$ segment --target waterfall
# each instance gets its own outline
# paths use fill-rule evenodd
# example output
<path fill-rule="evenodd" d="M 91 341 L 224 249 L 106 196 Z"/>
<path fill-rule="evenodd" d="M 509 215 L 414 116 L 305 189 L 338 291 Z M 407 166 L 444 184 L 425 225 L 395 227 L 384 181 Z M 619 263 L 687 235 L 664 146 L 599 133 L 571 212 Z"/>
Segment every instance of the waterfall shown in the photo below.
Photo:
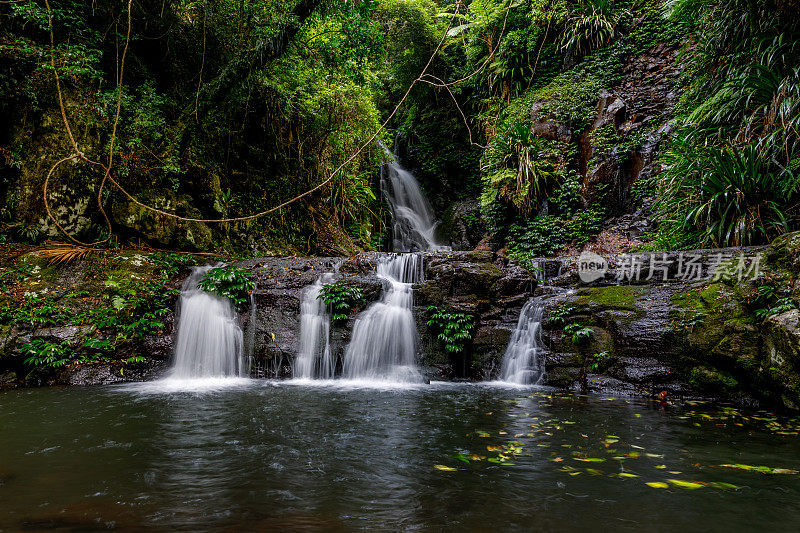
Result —
<path fill-rule="evenodd" d="M 355 322 L 351 341 L 344 356 L 343 371 L 344 377 L 350 379 L 377 379 L 399 381 L 422 381 L 415 362 L 418 343 L 418 334 L 412 313 L 413 299 L 411 284 L 422 281 L 423 269 L 423 257 L 417 254 L 400 254 L 382 258 L 377 267 L 378 275 L 385 283 L 381 300 L 371 305 Z"/>
<path fill-rule="evenodd" d="M 197 287 L 198 283 L 213 266 L 195 267 L 182 286 L 174 366 L 170 377 L 184 379 L 218 377 L 245 376 L 247 371 L 245 367 L 243 353 L 243 334 L 237 323 L 237 316 L 230 301 L 224 298 L 204 292 Z"/>
<path fill-rule="evenodd" d="M 311 379 L 315 378 L 324 379 L 330 379 L 334 377 L 336 362 L 331 352 L 330 345 L 330 317 L 326 304 L 318 298 L 323 285 L 333 282 L 335 275 L 331 273 L 326 273 L 321 276 L 305 290 L 304 296 L 301 304 L 300 327 L 300 349 L 293 365 L 293 377 Z"/>
<path fill-rule="evenodd" d="M 387 154 L 391 156 L 382 173 L 382 189 L 390 205 L 393 221 L 393 250 L 397 252 L 450 250 L 450 247 L 439 245 L 436 241 L 434 234 L 438 224 L 434 218 L 430 204 L 423 194 L 415 177 L 398 163 L 393 155 L 387 149 Z"/>
<path fill-rule="evenodd" d="M 544 361 L 539 358 L 542 344 L 541 327 L 544 306 L 541 298 L 532 298 L 523 307 L 518 322 L 502 360 L 501 379 L 507 382 L 521 384 L 537 384 L 544 375 Z"/>

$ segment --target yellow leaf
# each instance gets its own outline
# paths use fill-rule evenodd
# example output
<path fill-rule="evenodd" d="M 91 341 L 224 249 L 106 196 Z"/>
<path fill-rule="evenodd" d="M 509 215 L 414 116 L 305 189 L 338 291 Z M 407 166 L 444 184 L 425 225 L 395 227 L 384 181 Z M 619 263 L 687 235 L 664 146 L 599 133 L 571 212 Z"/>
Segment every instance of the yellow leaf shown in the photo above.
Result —
<path fill-rule="evenodd" d="M 662 482 L 648 482 L 645 484 L 653 488 L 662 488 L 660 489 L 668 488 L 669 484 Z"/>
<path fill-rule="evenodd" d="M 667 479 L 668 482 L 672 484 L 681 488 L 690 489 L 695 489 L 702 488 L 704 485 L 700 483 L 694 482 L 685 481 L 676 479 Z"/>
<path fill-rule="evenodd" d="M 451 467 L 445 465 L 437 464 L 433 466 L 435 467 L 435 468 L 442 471 L 455 471 L 458 469 Z"/>

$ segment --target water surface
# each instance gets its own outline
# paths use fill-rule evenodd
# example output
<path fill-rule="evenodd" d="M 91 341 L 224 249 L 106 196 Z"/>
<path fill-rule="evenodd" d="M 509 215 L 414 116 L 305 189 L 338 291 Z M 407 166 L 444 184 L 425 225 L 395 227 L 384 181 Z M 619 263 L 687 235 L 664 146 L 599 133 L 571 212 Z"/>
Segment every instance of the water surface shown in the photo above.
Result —
<path fill-rule="evenodd" d="M 667 531 L 796 530 L 800 529 L 800 480 L 795 473 L 770 474 L 719 466 L 732 463 L 800 471 L 800 442 L 792 426 L 761 412 L 749 420 L 735 415 L 704 414 L 703 406 L 665 407 L 640 400 L 582 397 L 527 388 L 460 384 L 407 385 L 372 387 L 338 383 L 233 380 L 168 382 L 111 387 L 30 389 L 0 393 L 0 530 L 60 529 L 74 531 L 114 528 L 206 531 L 268 530 L 276 528 L 343 530 L 394 530 Z M 646 483 L 666 483 L 669 488 L 653 488 Z M 693 490 L 669 481 L 688 482 Z"/>

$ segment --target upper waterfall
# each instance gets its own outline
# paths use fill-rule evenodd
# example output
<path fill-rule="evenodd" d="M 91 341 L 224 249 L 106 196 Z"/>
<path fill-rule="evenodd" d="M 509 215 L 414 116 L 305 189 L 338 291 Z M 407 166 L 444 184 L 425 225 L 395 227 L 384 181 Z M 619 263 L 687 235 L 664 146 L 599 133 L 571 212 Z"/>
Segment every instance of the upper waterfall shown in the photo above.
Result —
<path fill-rule="evenodd" d="M 170 377 L 183 379 L 221 377 L 242 377 L 248 374 L 243 355 L 243 333 L 237 322 L 237 316 L 230 301 L 224 298 L 204 292 L 198 288 L 198 283 L 213 266 L 195 267 L 182 286 L 174 366 Z"/>
<path fill-rule="evenodd" d="M 390 205 L 393 219 L 393 251 L 397 252 L 450 250 L 449 246 L 439 245 L 434 236 L 438 223 L 433 214 L 430 204 L 422 192 L 416 178 L 399 164 L 394 154 L 385 149 L 389 159 L 382 173 L 382 189 Z"/>

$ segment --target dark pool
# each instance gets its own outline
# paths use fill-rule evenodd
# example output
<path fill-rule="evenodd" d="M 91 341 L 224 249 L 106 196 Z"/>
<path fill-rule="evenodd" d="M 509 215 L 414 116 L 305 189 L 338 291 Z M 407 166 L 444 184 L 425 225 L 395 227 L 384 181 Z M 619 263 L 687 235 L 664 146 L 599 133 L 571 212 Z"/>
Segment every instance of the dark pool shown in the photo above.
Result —
<path fill-rule="evenodd" d="M 473 384 L 438 384 L 410 387 L 373 388 L 339 384 L 330 386 L 242 380 L 182 385 L 146 384 L 120 387 L 27 389 L 0 393 L 0 529 L 88 531 L 106 529 L 261 531 L 278 529 L 471 531 L 508 530 L 539 531 L 800 531 L 800 439 L 795 422 L 766 413 L 721 412 L 704 405 L 665 406 L 637 399 L 580 396 L 548 391 Z"/>

